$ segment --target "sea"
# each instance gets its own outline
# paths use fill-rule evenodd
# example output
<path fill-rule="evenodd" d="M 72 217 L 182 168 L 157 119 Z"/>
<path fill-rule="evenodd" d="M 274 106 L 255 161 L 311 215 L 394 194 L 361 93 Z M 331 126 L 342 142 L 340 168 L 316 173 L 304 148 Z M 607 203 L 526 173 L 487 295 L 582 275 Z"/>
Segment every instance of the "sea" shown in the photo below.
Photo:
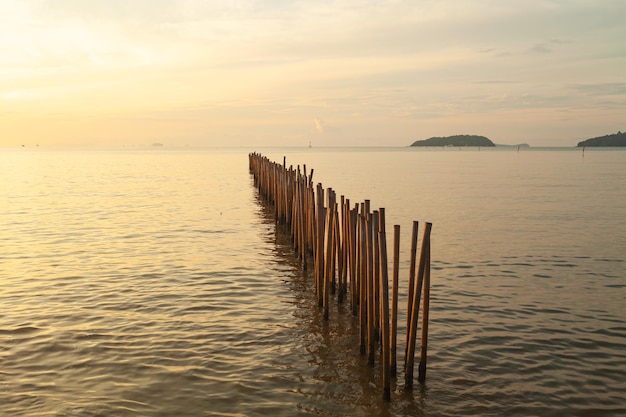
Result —
<path fill-rule="evenodd" d="M 626 416 L 626 149 L 596 148 L 303 148 L 48 148 L 44 146 L 0 149 L 0 417 L 185 416 Z M 274 208 L 260 198 L 248 168 L 248 153 L 259 152 L 274 161 L 312 172 L 314 181 L 356 203 L 369 199 L 372 209 L 385 208 L 387 229 L 400 224 L 398 375 L 392 382 L 391 401 L 384 401 L 379 356 L 372 368 L 359 350 L 358 319 L 334 297 L 327 322 L 315 299 L 313 277 L 294 253 L 289 232 L 275 221 Z M 425 222 L 431 222 L 431 294 L 426 381 L 405 390 L 403 369 L 411 227 L 418 220 L 421 235 Z"/>

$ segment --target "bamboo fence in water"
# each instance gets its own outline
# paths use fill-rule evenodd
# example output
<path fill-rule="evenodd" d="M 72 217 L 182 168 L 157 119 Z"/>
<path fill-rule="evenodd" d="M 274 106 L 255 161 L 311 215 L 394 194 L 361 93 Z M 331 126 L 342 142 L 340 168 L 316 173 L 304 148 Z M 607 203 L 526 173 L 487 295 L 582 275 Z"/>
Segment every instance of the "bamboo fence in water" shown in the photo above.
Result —
<path fill-rule="evenodd" d="M 397 322 L 398 301 L 400 225 L 393 225 L 393 259 L 391 293 L 389 287 L 385 209 L 371 210 L 369 199 L 351 206 L 350 200 L 342 196 L 337 200 L 336 192 L 331 188 L 324 189 L 321 183 L 313 186 L 313 168 L 308 174 L 306 166 L 287 169 L 285 157 L 281 165 L 257 153 L 250 153 L 249 168 L 259 193 L 266 203 L 273 205 L 277 223 L 284 224 L 290 231 L 294 249 L 304 269 L 313 267 L 317 300 L 324 317 L 328 321 L 331 298 L 339 303 L 350 302 L 350 312 L 359 320 L 359 345 L 361 354 L 367 355 L 368 364 L 374 366 L 378 350 L 381 364 L 384 399 L 391 400 L 391 379 L 396 376 Z M 418 374 L 418 382 L 424 382 L 426 373 L 430 283 L 430 236 L 432 223 L 425 223 L 418 259 L 417 254 L 419 222 L 414 221 L 412 229 L 408 289 L 405 359 L 404 367 L 405 389 L 410 390 L 413 386 L 420 300 L 423 299 Z"/>

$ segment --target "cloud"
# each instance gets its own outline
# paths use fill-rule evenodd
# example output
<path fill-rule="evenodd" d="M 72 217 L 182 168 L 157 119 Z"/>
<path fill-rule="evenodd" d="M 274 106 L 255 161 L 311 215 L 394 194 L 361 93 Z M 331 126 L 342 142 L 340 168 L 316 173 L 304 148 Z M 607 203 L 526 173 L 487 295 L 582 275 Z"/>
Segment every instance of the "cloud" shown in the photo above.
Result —
<path fill-rule="evenodd" d="M 531 49 L 532 52 L 539 53 L 550 53 L 553 51 L 544 43 L 541 43 L 534 45 Z"/>
<path fill-rule="evenodd" d="M 319 133 L 324 134 L 325 131 L 323 123 L 319 118 L 315 117 L 314 120 L 315 125 L 316 129 Z"/>
<path fill-rule="evenodd" d="M 626 95 L 626 83 L 615 82 L 617 83 L 605 83 L 583 84 L 579 84 L 574 86 L 575 89 L 580 92 L 587 95 L 597 96 L 614 95 Z"/>

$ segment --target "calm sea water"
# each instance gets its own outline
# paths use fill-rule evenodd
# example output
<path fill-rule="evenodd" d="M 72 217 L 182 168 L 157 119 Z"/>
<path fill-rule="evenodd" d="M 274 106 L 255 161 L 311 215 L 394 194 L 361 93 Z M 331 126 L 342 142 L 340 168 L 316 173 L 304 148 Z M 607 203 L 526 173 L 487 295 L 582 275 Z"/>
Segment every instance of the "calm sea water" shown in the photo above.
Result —
<path fill-rule="evenodd" d="M 531 149 L 461 150 L 423 149 L 57 149 L 29 148 L 0 150 L 0 416 L 366 416 L 370 415 L 409 416 L 625 416 L 626 412 L 626 150 Z M 402 373 L 393 385 L 392 402 L 383 402 L 379 367 L 368 368 L 358 349 L 358 323 L 341 305 L 332 308 L 330 322 L 323 321 L 314 299 L 311 276 L 301 270 L 286 235 L 275 227 L 272 210 L 260 203 L 248 171 L 247 153 L 256 150 L 274 160 L 315 169 L 314 180 L 355 201 L 370 199 L 374 208 L 385 207 L 388 225 L 402 225 L 401 285 L 407 285 L 411 221 L 432 221 L 432 292 L 427 383 L 405 393 Z M 403 343 L 399 343 L 399 363 L 403 360 Z M 400 324 L 406 319 L 401 307 Z"/>

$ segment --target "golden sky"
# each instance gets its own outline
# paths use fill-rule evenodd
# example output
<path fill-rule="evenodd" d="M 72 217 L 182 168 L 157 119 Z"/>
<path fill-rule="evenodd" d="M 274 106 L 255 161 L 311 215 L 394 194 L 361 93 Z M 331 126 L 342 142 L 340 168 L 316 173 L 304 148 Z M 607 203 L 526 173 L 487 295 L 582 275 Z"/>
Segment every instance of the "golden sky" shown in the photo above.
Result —
<path fill-rule="evenodd" d="M 131 146 L 161 142 L 169 146 L 308 146 L 406 146 L 418 139 L 464 133 L 485 135 L 497 143 L 529 143 L 534 146 L 575 146 L 579 140 L 626 130 L 626 1 L 620 0 L 346 0 L 328 1 L 246 0 L 228 1 L 194 0 L 0 0 L 0 146 L 36 145 Z"/>

